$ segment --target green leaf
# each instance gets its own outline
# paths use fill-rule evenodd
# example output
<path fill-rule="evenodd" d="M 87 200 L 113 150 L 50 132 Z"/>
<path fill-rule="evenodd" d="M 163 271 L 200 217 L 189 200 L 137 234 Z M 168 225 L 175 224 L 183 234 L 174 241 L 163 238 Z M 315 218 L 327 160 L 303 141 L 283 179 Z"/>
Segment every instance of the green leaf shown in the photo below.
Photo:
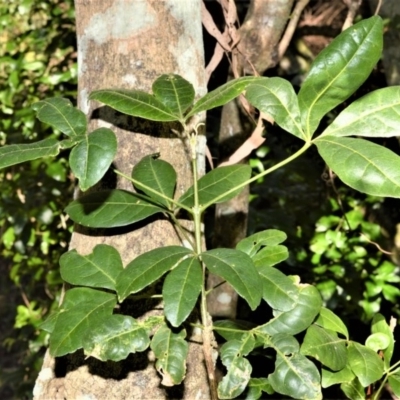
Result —
<path fill-rule="evenodd" d="M 297 97 L 292 85 L 286 80 L 278 77 L 270 78 L 266 78 L 260 77 L 257 81 L 248 86 L 246 90 L 246 97 L 250 103 L 261 111 L 271 116 L 280 127 L 301 139 L 306 141 L 306 136 L 302 129 L 301 124 L 300 110 Z"/>
<path fill-rule="evenodd" d="M 238 340 L 230 340 L 222 345 L 220 350 L 220 354 L 221 362 L 227 367 L 229 367 L 236 357 L 241 357 L 247 355 L 254 349 L 256 342 L 252 334 L 245 334 Z"/>
<path fill-rule="evenodd" d="M 352 370 L 359 380 L 362 386 L 365 387 L 379 380 L 382 376 L 384 372 L 384 365 L 382 359 L 372 350 L 358 343 L 350 341 L 348 347 L 348 354 L 349 364 Z"/>
<path fill-rule="evenodd" d="M 340 318 L 330 310 L 322 306 L 319 316 L 315 322 L 315 324 L 320 326 L 326 329 L 343 334 L 348 341 L 349 337 L 348 331 L 346 326 Z"/>
<path fill-rule="evenodd" d="M 355 377 L 355 376 L 351 369 L 349 365 L 346 365 L 342 370 L 335 372 L 322 368 L 322 377 L 321 386 L 324 388 L 330 387 L 330 386 L 343 383 L 349 383 L 353 381 Z"/>
<path fill-rule="evenodd" d="M 34 143 L 7 145 L 0 147 L 0 169 L 28 161 L 46 157 L 55 156 L 59 154 L 62 142 L 52 138 L 48 138 Z"/>
<path fill-rule="evenodd" d="M 251 377 L 252 367 L 250 363 L 247 359 L 240 357 L 236 357 L 229 366 L 227 370 L 227 373 L 219 384 L 218 387 L 218 399 L 231 399 L 236 397 L 240 395 L 245 389 Z"/>
<path fill-rule="evenodd" d="M 185 321 L 190 314 L 196 304 L 199 294 L 201 291 L 203 278 L 201 265 L 197 257 L 191 257 L 185 259 L 174 269 L 168 274 L 164 282 L 163 287 L 164 312 L 167 319 L 174 327 L 178 327 L 181 323 Z"/>
<path fill-rule="evenodd" d="M 400 397 L 400 373 L 398 370 L 396 373 L 389 375 L 388 379 L 389 383 L 390 386 L 394 393 L 396 397 Z"/>
<path fill-rule="evenodd" d="M 88 194 L 70 203 L 65 210 L 73 221 L 84 226 L 96 228 L 108 228 L 124 226 L 140 221 L 163 210 L 160 208 L 143 200 L 133 193 L 121 190 L 105 190 Z"/>
<path fill-rule="evenodd" d="M 213 322 L 213 326 L 214 330 L 226 340 L 242 340 L 244 334 L 252 334 L 245 332 L 250 330 L 256 325 L 247 321 L 239 320 L 218 320 Z"/>
<path fill-rule="evenodd" d="M 60 270 L 62 279 L 71 284 L 83 286 L 89 286 L 114 290 L 116 289 L 116 279 L 118 275 L 123 269 L 122 261 L 120 255 L 116 249 L 108 245 L 99 244 L 95 246 L 92 253 L 84 256 L 78 254 L 75 249 L 63 254 L 60 259 Z"/>
<path fill-rule="evenodd" d="M 231 284 L 238 294 L 246 300 L 253 311 L 260 303 L 262 295 L 262 285 L 257 271 L 250 257 L 243 252 L 231 249 L 214 249 L 201 254 L 201 258 L 210 272 L 221 277 Z"/>
<path fill-rule="evenodd" d="M 253 261 L 256 267 L 270 267 L 279 263 L 286 260 L 289 256 L 288 250 L 286 246 L 280 245 L 274 246 L 267 246 L 262 249 L 253 257 Z"/>
<path fill-rule="evenodd" d="M 380 17 L 375 16 L 358 23 L 347 29 L 334 39 L 328 47 L 321 51 L 312 64 L 310 71 L 300 90 L 298 97 L 303 126 L 306 131 L 307 138 L 310 138 L 317 128 L 322 117 L 353 94 L 368 77 L 381 55 L 383 41 L 382 37 L 383 25 Z"/>
<path fill-rule="evenodd" d="M 243 190 L 245 182 L 250 179 L 251 173 L 251 167 L 247 165 L 234 165 L 230 166 L 220 167 L 211 171 L 202 177 L 198 182 L 198 186 L 199 202 L 201 206 L 224 202 L 233 198 Z M 181 204 L 191 207 L 194 205 L 194 191 L 192 186 L 183 194 L 179 200 Z M 230 190 L 233 190 L 229 194 L 223 195 Z M 237 186 L 241 186 L 233 191 Z"/>
<path fill-rule="evenodd" d="M 299 352 L 300 347 L 299 343 L 296 338 L 290 335 L 282 333 L 278 333 L 270 338 L 270 343 L 266 346 L 274 348 L 281 357 L 288 356 Z"/>
<path fill-rule="evenodd" d="M 324 365 L 334 371 L 338 371 L 344 368 L 347 363 L 347 356 L 346 341 L 342 339 L 339 339 L 336 333 L 324 329 L 316 325 L 311 325 L 307 330 L 300 350 L 301 354 L 312 357 L 319 361 Z"/>
<path fill-rule="evenodd" d="M 274 268 L 266 266 L 267 267 L 258 267 L 257 269 L 261 278 L 263 286 L 263 298 L 273 309 L 281 311 L 291 311 L 295 306 L 299 297 L 299 290 L 290 278 L 278 270 Z"/>
<path fill-rule="evenodd" d="M 130 316 L 120 315 L 112 315 L 105 318 L 91 329 L 86 335 L 83 340 L 84 352 L 86 356 L 90 356 L 103 361 L 111 360 L 117 362 L 126 359 L 130 353 L 140 352 L 146 350 L 150 343 L 150 341 L 148 333 L 141 324 Z"/>
<path fill-rule="evenodd" d="M 134 184 L 136 188 L 142 191 L 150 197 L 166 207 L 170 207 L 170 202 L 164 198 L 145 188 L 144 185 L 169 198 L 173 198 L 174 194 L 177 176 L 175 171 L 171 164 L 163 160 L 157 159 L 150 155 L 145 157 L 137 164 L 135 166 L 132 171 L 132 178 L 139 182 Z"/>
<path fill-rule="evenodd" d="M 197 101 L 191 111 L 188 113 L 187 118 L 194 115 L 199 112 L 208 110 L 224 105 L 238 96 L 245 90 L 248 85 L 254 82 L 260 78 L 258 77 L 242 77 L 237 79 L 232 80 L 212 91 L 208 93 L 203 97 Z"/>
<path fill-rule="evenodd" d="M 163 378 L 161 384 L 165 386 L 171 386 L 180 384 L 185 377 L 186 371 L 186 359 L 188 351 L 188 344 L 184 339 L 186 335 L 185 329 L 176 334 L 172 333 L 168 327 L 162 326 L 155 334 L 151 342 L 151 348 L 154 352 L 157 359 L 156 364 L 156 368 Z"/>
<path fill-rule="evenodd" d="M 249 380 L 248 387 L 248 391 L 246 394 L 245 400 L 257 400 L 261 398 L 262 394 L 262 392 L 264 392 L 270 395 L 274 394 L 274 391 L 272 387 L 267 378 L 252 378 Z"/>
<path fill-rule="evenodd" d="M 50 354 L 54 357 L 59 357 L 77 350 L 83 347 L 83 337 L 106 318 L 110 317 L 116 304 L 116 296 L 112 294 L 87 288 L 81 288 L 80 290 L 76 289 L 69 290 L 66 295 L 66 306 L 62 305 L 62 308 L 59 314 L 52 333 L 50 337 Z"/>
<path fill-rule="evenodd" d="M 385 350 L 390 344 L 390 337 L 385 334 L 385 333 L 378 332 L 371 334 L 366 340 L 366 344 L 365 342 L 366 347 L 371 348 L 374 352 L 378 352 L 380 350 Z"/>
<path fill-rule="evenodd" d="M 152 85 L 152 89 L 154 96 L 168 108 L 171 112 L 179 117 L 179 119 L 183 119 L 184 114 L 193 103 L 195 96 L 195 91 L 192 84 L 180 76 L 175 74 L 164 74 L 157 78 Z"/>
<path fill-rule="evenodd" d="M 353 136 L 376 137 L 391 137 L 399 135 L 400 113 L 400 89 L 399 85 L 376 90 L 351 103 L 348 107 L 344 109 L 328 127 L 321 136 Z"/>
<path fill-rule="evenodd" d="M 373 318 L 371 329 L 372 333 L 382 333 L 386 335 L 390 340 L 389 345 L 383 351 L 385 368 L 388 369 L 390 366 L 390 361 L 391 361 L 394 349 L 394 337 L 393 332 L 382 314 L 376 313 Z"/>
<path fill-rule="evenodd" d="M 269 229 L 254 234 L 247 237 L 243 239 L 237 244 L 236 249 L 248 254 L 252 259 L 258 251 L 264 246 L 274 246 L 280 244 L 286 240 L 287 236 L 284 232 L 274 229 Z"/>
<path fill-rule="evenodd" d="M 365 391 L 359 380 L 356 378 L 350 382 L 346 382 L 340 385 L 341 390 L 345 393 L 346 397 L 352 400 L 362 400 L 366 399 L 366 396 Z"/>
<path fill-rule="evenodd" d="M 181 262 L 184 257 L 192 253 L 191 250 L 184 247 L 176 246 L 164 246 L 166 247 L 157 248 L 140 255 L 128 264 L 125 269 L 121 272 L 117 278 L 117 291 L 120 300 L 124 300 L 129 294 L 138 292 L 158 279 L 166 272 L 174 267 Z"/>
<path fill-rule="evenodd" d="M 92 92 L 89 97 L 90 100 L 96 100 L 103 103 L 116 110 L 124 114 L 142 118 L 153 121 L 166 122 L 179 120 L 179 116 L 174 114 L 170 109 L 152 95 L 145 92 L 135 90 L 115 89 L 106 89 Z"/>
<path fill-rule="evenodd" d="M 117 152 L 117 142 L 115 134 L 110 129 L 104 128 L 99 128 L 84 137 L 82 141 L 72 149 L 69 159 L 71 168 L 74 174 L 79 180 L 79 186 L 82 191 L 85 191 L 100 181 L 109 168 Z"/>
<path fill-rule="evenodd" d="M 265 333 L 269 335 L 275 335 L 279 333 L 284 333 L 294 335 L 301 332 L 309 327 L 320 311 L 322 304 L 322 300 L 318 291 L 314 286 L 306 285 L 302 285 L 299 289 L 299 296 L 298 301 L 294 308 L 288 312 L 276 313 L 277 316 L 265 324 L 257 327 L 257 331 L 261 333 Z"/>
<path fill-rule="evenodd" d="M 274 372 L 267 377 L 275 392 L 298 399 L 305 399 L 309 400 L 313 399 L 317 400 L 322 399 L 322 395 L 320 385 L 320 376 L 318 370 L 314 364 L 304 356 L 297 353 L 286 356 L 277 355 Z"/>
<path fill-rule="evenodd" d="M 342 137 L 323 136 L 314 141 L 321 156 L 328 165 L 338 176 L 341 180 L 349 186 L 359 191 L 370 195 L 384 197 L 400 197 L 400 157 L 388 149 L 378 145 L 362 139 L 358 139 Z"/>
<path fill-rule="evenodd" d="M 32 105 L 32 108 L 36 111 L 37 117 L 40 121 L 46 123 L 70 137 L 83 135 L 86 133 L 87 125 L 86 115 L 81 111 L 73 107 L 71 102 L 68 99 L 55 97 L 57 98 L 49 98 L 38 102 Z"/>

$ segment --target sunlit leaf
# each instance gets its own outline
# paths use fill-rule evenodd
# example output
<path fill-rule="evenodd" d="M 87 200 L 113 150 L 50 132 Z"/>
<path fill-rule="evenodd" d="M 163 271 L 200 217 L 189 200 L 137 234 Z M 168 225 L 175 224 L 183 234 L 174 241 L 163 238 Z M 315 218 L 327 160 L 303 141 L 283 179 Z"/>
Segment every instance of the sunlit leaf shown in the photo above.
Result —
<path fill-rule="evenodd" d="M 330 386 L 343 383 L 349 383 L 353 381 L 355 377 L 355 376 L 351 369 L 349 365 L 346 365 L 342 370 L 335 372 L 322 368 L 321 370 L 322 372 L 322 377 L 321 386 L 324 388 L 330 387 Z"/>
<path fill-rule="evenodd" d="M 103 190 L 105 191 L 94 192 L 81 197 L 68 205 L 65 210 L 73 221 L 87 227 L 100 228 L 108 228 L 124 226 L 140 221 L 163 210 L 161 208 L 145 201 L 138 197 L 133 193 L 121 190 Z"/>
<path fill-rule="evenodd" d="M 385 368 L 389 368 L 394 349 L 394 337 L 393 332 L 382 314 L 377 313 L 374 316 L 372 321 L 371 328 L 372 333 L 382 333 L 386 335 L 389 339 L 389 343 L 387 347 L 383 349 L 384 361 Z"/>
<path fill-rule="evenodd" d="M 297 97 L 292 85 L 286 80 L 278 77 L 268 78 L 259 77 L 260 79 L 249 85 L 246 90 L 246 97 L 251 104 L 261 111 L 271 116 L 280 127 L 301 139 L 306 140 L 305 134 L 302 130 L 300 112 Z"/>
<path fill-rule="evenodd" d="M 262 249 L 253 257 L 253 261 L 256 267 L 270 267 L 275 265 L 286 260 L 289 256 L 288 250 L 286 246 L 280 245 L 274 246 L 267 246 Z"/>
<path fill-rule="evenodd" d="M 118 275 L 123 269 L 121 257 L 117 250 L 111 246 L 100 244 L 95 246 L 92 253 L 87 255 L 81 255 L 74 249 L 62 255 L 60 259 L 60 267 L 61 277 L 67 282 L 74 285 L 87 286 L 115 290 L 116 286 L 116 279 Z"/>
<path fill-rule="evenodd" d="M 200 205 L 219 203 L 226 201 L 233 198 L 243 190 L 245 182 L 250 179 L 251 173 L 251 167 L 247 165 L 233 165 L 224 167 L 217 168 L 209 172 L 198 181 L 198 192 Z M 183 194 L 179 200 L 181 204 L 191 207 L 194 205 L 194 192 L 193 186 Z M 224 194 L 231 190 L 233 190 L 228 194 Z M 235 189 L 237 186 L 241 186 L 239 188 Z"/>
<path fill-rule="evenodd" d="M 359 191 L 373 196 L 390 197 L 400 198 L 400 157 L 386 148 L 362 139 L 340 137 L 324 136 L 315 140 L 315 143 L 321 156 L 328 165 L 338 176 L 341 180 L 349 186 Z"/>
<path fill-rule="evenodd" d="M 67 99 L 59 97 L 49 98 L 38 102 L 32 105 L 32 107 L 36 112 L 37 118 L 41 121 L 48 124 L 68 136 L 78 136 L 86 133 L 87 125 L 86 115 L 81 111 L 72 106 L 72 103 Z"/>
<path fill-rule="evenodd" d="M 83 342 L 84 352 L 86 356 L 90 356 L 103 361 L 111 360 L 116 362 L 126 359 L 130 353 L 140 352 L 145 350 L 149 346 L 150 342 L 148 333 L 140 323 L 130 316 L 120 315 L 111 315 L 104 319 L 99 323 L 91 328 L 91 330 L 84 336 Z"/>
<path fill-rule="evenodd" d="M 359 380 L 356 378 L 350 382 L 346 382 L 341 384 L 340 387 L 348 399 L 353 400 L 362 400 L 366 399 L 366 396 L 365 391 Z"/>
<path fill-rule="evenodd" d="M 323 133 L 323 136 L 353 136 L 376 137 L 388 137 L 399 136 L 400 114 L 400 89 L 399 85 L 376 90 L 353 102 L 339 114 Z"/>
<path fill-rule="evenodd" d="M 99 101 L 120 112 L 131 116 L 144 118 L 148 120 L 164 122 L 179 120 L 179 115 L 174 114 L 170 109 L 152 95 L 138 90 L 114 89 L 96 90 L 90 94 L 89 99 Z"/>
<path fill-rule="evenodd" d="M 120 300 L 124 300 L 129 294 L 138 292 L 161 277 L 165 273 L 181 262 L 185 256 L 193 253 L 190 250 L 184 247 L 176 246 L 165 246 L 147 252 L 137 257 L 127 265 L 125 269 L 121 272 L 117 278 L 117 290 Z"/>
<path fill-rule="evenodd" d="M 75 177 L 79 179 L 79 186 L 82 191 L 85 191 L 100 181 L 109 168 L 117 152 L 117 141 L 114 132 L 106 128 L 100 128 L 85 136 L 85 139 L 81 141 L 72 150 L 69 157 L 70 165 Z"/>
<path fill-rule="evenodd" d="M 157 78 L 152 85 L 152 90 L 156 98 L 165 105 L 168 109 L 172 111 L 174 115 L 178 115 L 182 119 L 185 112 L 193 103 L 195 95 L 195 91 L 192 84 L 180 76 L 175 74 L 164 74 Z"/>
<path fill-rule="evenodd" d="M 334 371 L 338 371 L 344 368 L 347 363 L 347 356 L 346 341 L 339 338 L 335 332 L 326 330 L 323 328 L 316 325 L 311 325 L 307 330 L 300 351 L 303 355 L 310 356 L 321 362 L 325 366 Z"/>
<path fill-rule="evenodd" d="M 251 309 L 253 310 L 260 304 L 262 293 L 262 285 L 257 271 L 250 257 L 243 252 L 231 249 L 215 249 L 202 253 L 201 257 L 210 272 L 223 278 L 232 285 L 239 295 L 247 301 Z"/>
<path fill-rule="evenodd" d="M 375 16 L 364 20 L 347 29 L 334 39 L 325 49 L 320 52 L 314 61 L 307 77 L 301 87 L 298 97 L 303 126 L 309 139 L 317 128 L 322 117 L 353 94 L 368 77 L 381 56 L 383 37 L 383 24 L 380 17 Z"/>
<path fill-rule="evenodd" d="M 157 360 L 156 363 L 156 368 L 163 378 L 161 384 L 165 386 L 171 386 L 180 384 L 185 377 L 186 371 L 186 359 L 188 351 L 188 343 L 183 339 L 187 336 L 185 330 L 181 330 L 178 334 L 174 334 L 168 327 L 162 326 L 155 334 L 151 342 L 151 348 L 154 352 Z"/>
<path fill-rule="evenodd" d="M 390 337 L 384 333 L 381 332 L 377 332 L 370 335 L 366 340 L 365 345 L 369 348 L 376 352 L 386 349 L 390 344 Z"/>
<path fill-rule="evenodd" d="M 397 372 L 390 375 L 388 379 L 389 383 L 389 384 L 395 395 L 396 396 L 400 398 L 400 371 L 397 371 Z"/>
<path fill-rule="evenodd" d="M 28 161 L 46 157 L 55 156 L 59 154 L 62 142 L 55 139 L 51 138 L 36 142 L 27 144 L 19 144 L 7 145 L 0 147 L 0 169 Z"/>
<path fill-rule="evenodd" d="M 203 97 L 197 101 L 192 109 L 188 114 L 187 117 L 189 117 L 197 113 L 218 107 L 224 105 L 238 96 L 244 91 L 249 84 L 260 78 L 257 77 L 243 77 L 236 79 L 232 80 L 212 91 L 208 93 Z"/>
<path fill-rule="evenodd" d="M 320 326 L 326 329 L 343 334 L 348 340 L 349 338 L 348 330 L 346 326 L 340 318 L 330 310 L 322 306 L 319 316 L 315 322 L 315 324 Z"/>
<path fill-rule="evenodd" d="M 164 313 L 169 322 L 175 327 L 179 326 L 190 314 L 196 304 L 199 295 L 202 287 L 202 270 L 201 265 L 197 257 L 185 258 L 176 268 L 175 268 L 168 274 L 164 282 L 163 287 Z"/>
<path fill-rule="evenodd" d="M 165 161 L 155 158 L 152 155 L 144 157 L 138 164 L 136 164 L 132 171 L 132 178 L 136 180 L 135 187 L 145 193 L 150 197 L 165 206 L 169 207 L 169 201 L 144 187 L 144 185 L 169 198 L 173 198 L 177 178 L 176 173 L 172 165 Z"/>
<path fill-rule="evenodd" d="M 354 342 L 350 342 L 348 346 L 348 352 L 349 364 L 352 370 L 359 380 L 363 387 L 365 387 L 377 381 L 382 377 L 384 370 L 384 365 L 382 359 L 372 350 L 358 343 Z"/>

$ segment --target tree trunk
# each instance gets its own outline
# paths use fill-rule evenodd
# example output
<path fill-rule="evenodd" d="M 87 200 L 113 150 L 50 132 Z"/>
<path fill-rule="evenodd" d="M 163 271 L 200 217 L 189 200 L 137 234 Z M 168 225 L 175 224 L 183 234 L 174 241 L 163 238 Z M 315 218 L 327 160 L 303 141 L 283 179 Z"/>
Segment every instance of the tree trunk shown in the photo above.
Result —
<path fill-rule="evenodd" d="M 126 88 L 150 91 L 152 82 L 162 73 L 173 73 L 181 75 L 193 84 L 198 94 L 206 93 L 200 9 L 200 0 L 183 1 L 169 0 L 104 0 L 100 1 L 75 0 L 78 44 L 79 88 L 78 105 L 90 118 L 90 130 L 102 127 L 111 127 L 117 135 L 119 149 L 113 166 L 129 176 L 133 166 L 144 156 L 158 152 L 162 158 L 174 166 L 178 174 L 176 196 L 180 196 L 193 182 L 186 144 L 171 131 L 172 126 L 151 123 L 124 116 L 106 107 L 97 108 L 95 102 L 88 102 L 88 96 L 93 90 L 108 88 Z M 131 355 L 126 361 L 117 363 L 110 362 L 104 363 L 91 359 L 85 360 L 80 352 L 55 360 L 47 353 L 34 390 L 34 399 L 75 399 L 80 398 L 105 399 L 160 399 L 169 397 L 192 399 L 209 399 L 209 392 L 201 345 L 201 335 L 191 335 L 187 375 L 183 385 L 167 390 L 160 385 L 160 378 L 155 370 L 151 352 Z M 161 246 L 181 244 L 171 223 L 161 219 L 143 227 L 138 224 L 130 232 L 114 230 L 93 233 L 77 226 L 69 246 L 82 254 L 88 254 L 96 244 L 111 244 L 119 251 L 125 265 L 140 254 Z M 128 181 L 121 181 L 111 172 L 102 186 L 133 190 Z M 204 140 L 198 153 L 204 155 Z M 202 172 L 204 162 L 201 155 L 199 159 Z"/>

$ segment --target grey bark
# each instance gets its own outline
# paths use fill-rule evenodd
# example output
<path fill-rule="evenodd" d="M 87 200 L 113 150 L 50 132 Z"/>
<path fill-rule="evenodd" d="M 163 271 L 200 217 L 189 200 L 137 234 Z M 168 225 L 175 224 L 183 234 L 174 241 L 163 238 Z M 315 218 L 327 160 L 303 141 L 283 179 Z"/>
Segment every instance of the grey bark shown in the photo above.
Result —
<path fill-rule="evenodd" d="M 75 0 L 78 47 L 79 83 L 79 106 L 90 118 L 90 130 L 102 127 L 111 127 L 116 134 L 118 141 L 118 152 L 113 166 L 129 176 L 133 166 L 145 155 L 159 152 L 162 158 L 174 166 L 178 174 L 176 196 L 180 196 L 193 182 L 186 143 L 171 131 L 172 126 L 149 123 L 122 116 L 107 108 L 88 101 L 89 94 L 94 90 L 104 88 L 127 88 L 151 91 L 151 83 L 162 73 L 177 73 L 193 83 L 198 95 L 206 93 L 200 7 L 200 0 L 183 1 L 167 0 Z M 192 334 L 189 352 L 187 377 L 184 384 L 172 391 L 161 387 L 151 352 L 132 355 L 123 363 L 102 363 L 93 359 L 84 360 L 80 352 L 56 361 L 47 353 L 34 390 L 35 400 L 54 399 L 160 399 L 169 397 L 191 399 L 209 399 L 209 392 L 201 344 L 201 335 L 197 332 Z M 137 256 L 156 247 L 180 244 L 180 240 L 172 225 L 167 220 L 157 220 L 143 227 L 136 226 L 133 230 L 108 234 L 101 232 L 94 233 L 77 227 L 71 239 L 70 247 L 82 254 L 90 253 L 94 246 L 101 243 L 111 245 L 118 249 L 125 265 Z M 130 183 L 112 176 L 104 185 L 115 185 L 119 188 L 132 190 Z M 199 161 L 202 170 L 205 141 L 200 138 Z M 56 363 L 64 366 L 63 374 L 56 372 Z M 145 315 L 156 312 L 150 309 Z"/>

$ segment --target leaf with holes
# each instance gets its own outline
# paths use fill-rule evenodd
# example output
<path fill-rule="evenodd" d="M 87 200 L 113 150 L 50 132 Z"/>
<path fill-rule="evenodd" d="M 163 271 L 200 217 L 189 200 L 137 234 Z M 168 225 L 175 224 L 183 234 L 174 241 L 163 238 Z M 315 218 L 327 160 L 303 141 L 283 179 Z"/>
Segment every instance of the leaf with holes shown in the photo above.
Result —
<path fill-rule="evenodd" d="M 236 357 L 230 364 L 227 370 L 227 374 L 223 377 L 222 381 L 218 385 L 218 399 L 231 399 L 236 397 L 240 395 L 245 389 L 251 377 L 252 367 L 249 361 L 242 357 Z"/>
<path fill-rule="evenodd" d="M 124 300 L 130 294 L 138 292 L 158 279 L 166 272 L 179 264 L 184 258 L 190 254 L 193 254 L 192 251 L 184 247 L 176 246 L 164 246 L 166 247 L 157 248 L 140 255 L 130 262 L 117 278 L 117 291 L 120 300 Z"/>
<path fill-rule="evenodd" d="M 151 349 L 154 351 L 156 359 L 156 368 L 163 378 L 161 384 L 165 386 L 171 386 L 180 384 L 185 377 L 186 371 L 186 359 L 188 351 L 188 343 L 184 340 L 186 336 L 185 330 L 181 330 L 178 334 L 174 334 L 168 327 L 163 326 L 157 330 L 151 342 Z"/>
<path fill-rule="evenodd" d="M 191 257 L 185 259 L 175 268 L 168 274 L 164 282 L 163 287 L 164 312 L 167 319 L 174 327 L 178 327 L 183 322 L 187 319 L 196 304 L 198 297 L 201 291 L 203 278 L 201 265 L 197 257 Z"/>
<path fill-rule="evenodd" d="M 386 148 L 362 139 L 349 138 L 345 137 L 322 136 L 314 141 L 321 156 L 327 164 L 340 179 L 349 186 L 361 192 L 371 195 L 383 197 L 400 197 L 400 157 Z"/>
<path fill-rule="evenodd" d="M 82 191 L 85 191 L 100 181 L 109 168 L 117 152 L 117 142 L 115 134 L 110 129 L 104 128 L 100 128 L 85 136 L 83 140 L 73 148 L 70 154 L 69 160 L 72 171 L 79 181 L 79 186 Z"/>
<path fill-rule="evenodd" d="M 195 96 L 195 91 L 192 84 L 180 76 L 175 74 L 164 74 L 157 78 L 152 85 L 152 90 L 156 99 L 163 103 L 168 109 L 172 111 L 174 115 L 178 115 L 180 119 L 183 119 L 184 114 L 193 103 Z"/>
<path fill-rule="evenodd" d="M 71 284 L 76 285 L 110 289 L 115 291 L 116 287 L 116 278 L 123 269 L 121 257 L 117 250 L 113 246 L 100 244 L 95 246 L 92 253 L 87 255 L 79 255 L 75 249 L 63 254 L 60 259 L 60 270 L 62 279 Z"/>
<path fill-rule="evenodd" d="M 260 303 L 262 295 L 262 285 L 257 271 L 250 257 L 243 252 L 231 249 L 214 249 L 201 254 L 201 258 L 210 272 L 223 278 L 235 289 L 237 293 L 247 301 L 251 309 L 254 310 Z"/>
<path fill-rule="evenodd" d="M 139 163 L 135 165 L 132 171 L 132 177 L 135 181 L 134 186 L 153 199 L 162 205 L 168 207 L 170 206 L 170 201 L 159 195 L 161 194 L 170 199 L 173 198 L 175 190 L 177 176 L 175 171 L 171 164 L 161 159 L 157 159 L 150 155 L 143 158 Z M 150 187 L 153 190 L 149 190 Z"/>
<path fill-rule="evenodd" d="M 81 197 L 68 205 L 65 210 L 72 220 L 81 225 L 94 228 L 109 228 L 125 226 L 142 220 L 150 216 L 163 211 L 163 209 L 150 203 L 145 201 L 134 193 L 121 190 L 103 190 L 105 191 L 94 192 Z"/>

